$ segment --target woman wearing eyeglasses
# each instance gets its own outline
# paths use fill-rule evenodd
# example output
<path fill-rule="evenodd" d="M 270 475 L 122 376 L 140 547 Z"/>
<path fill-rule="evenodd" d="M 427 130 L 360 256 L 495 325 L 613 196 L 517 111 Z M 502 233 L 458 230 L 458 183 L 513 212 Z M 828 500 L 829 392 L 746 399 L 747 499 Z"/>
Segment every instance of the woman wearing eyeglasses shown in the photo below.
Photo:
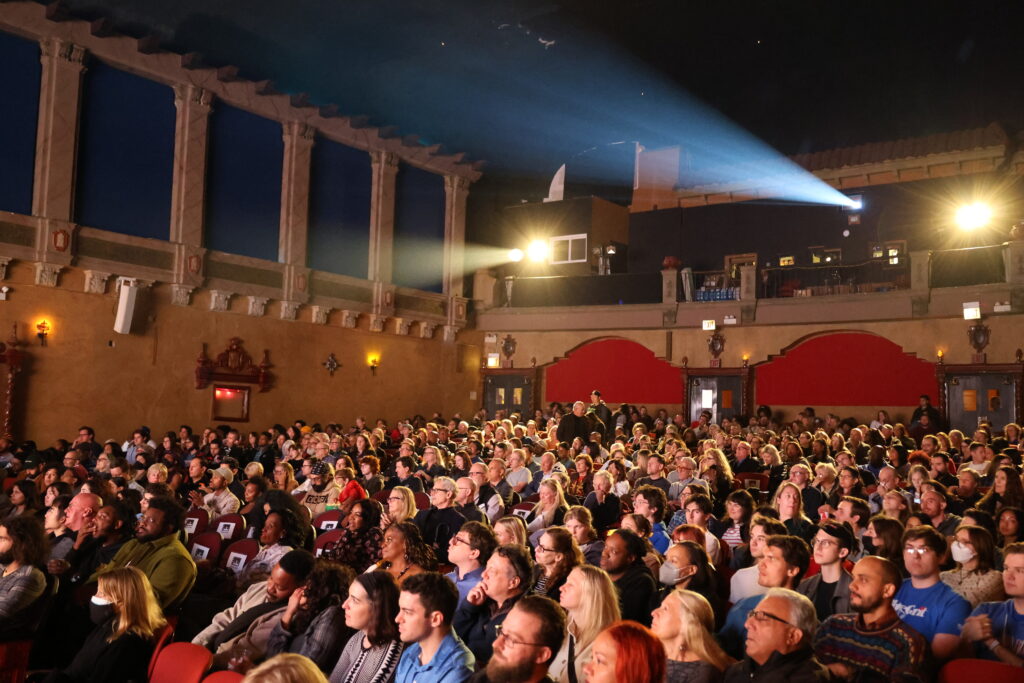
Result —
<path fill-rule="evenodd" d="M 540 594 L 557 600 L 562 586 L 571 570 L 586 562 L 572 534 L 564 527 L 549 527 L 541 536 L 536 547 L 536 564 L 534 568 L 532 593 Z"/>

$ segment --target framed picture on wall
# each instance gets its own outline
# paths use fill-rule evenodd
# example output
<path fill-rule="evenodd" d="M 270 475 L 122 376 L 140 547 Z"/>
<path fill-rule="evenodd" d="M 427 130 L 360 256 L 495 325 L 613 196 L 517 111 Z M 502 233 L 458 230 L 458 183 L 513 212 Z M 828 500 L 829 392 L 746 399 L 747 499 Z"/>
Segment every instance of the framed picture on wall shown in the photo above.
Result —
<path fill-rule="evenodd" d="M 212 419 L 217 421 L 236 422 L 249 422 L 249 408 L 250 388 L 236 385 L 225 385 L 215 384 L 212 388 Z"/>

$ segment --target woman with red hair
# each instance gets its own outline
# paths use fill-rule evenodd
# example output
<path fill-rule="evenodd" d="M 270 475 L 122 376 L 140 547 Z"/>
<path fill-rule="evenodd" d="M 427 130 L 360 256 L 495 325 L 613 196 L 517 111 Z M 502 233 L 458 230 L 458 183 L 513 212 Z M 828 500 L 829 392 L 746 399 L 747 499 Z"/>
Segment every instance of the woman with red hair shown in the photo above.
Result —
<path fill-rule="evenodd" d="M 613 623 L 598 635 L 592 646 L 592 658 L 584 668 L 587 683 L 649 683 L 664 681 L 666 674 L 666 656 L 664 648 L 655 634 L 648 628 L 636 622 L 623 620 Z"/>

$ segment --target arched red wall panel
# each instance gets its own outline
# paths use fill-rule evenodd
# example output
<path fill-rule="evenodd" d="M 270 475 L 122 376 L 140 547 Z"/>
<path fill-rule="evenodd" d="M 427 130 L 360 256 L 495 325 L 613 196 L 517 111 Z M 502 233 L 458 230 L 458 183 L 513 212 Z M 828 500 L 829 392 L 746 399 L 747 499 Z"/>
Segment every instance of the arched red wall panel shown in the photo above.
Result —
<path fill-rule="evenodd" d="M 919 394 L 929 394 L 935 400 L 937 393 L 934 365 L 905 352 L 896 344 L 875 334 L 856 332 L 836 332 L 813 337 L 796 345 L 782 355 L 756 367 L 756 400 L 758 404 L 779 405 L 870 406 L 917 406 Z"/>
<path fill-rule="evenodd" d="M 680 404 L 682 397 L 680 369 L 655 357 L 654 353 L 641 344 L 623 339 L 603 339 L 587 343 L 570 352 L 567 357 L 546 368 L 545 402 L 558 401 L 587 400 L 592 389 L 600 389 L 604 400 L 610 404 L 619 402 L 662 404 Z"/>

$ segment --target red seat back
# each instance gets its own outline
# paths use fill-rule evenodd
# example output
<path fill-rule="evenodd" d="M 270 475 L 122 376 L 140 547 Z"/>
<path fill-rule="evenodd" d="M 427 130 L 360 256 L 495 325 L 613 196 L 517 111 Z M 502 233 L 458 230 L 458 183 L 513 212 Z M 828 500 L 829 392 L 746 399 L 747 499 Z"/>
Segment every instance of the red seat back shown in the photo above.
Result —
<path fill-rule="evenodd" d="M 220 535 L 224 542 L 236 541 L 245 535 L 246 525 L 246 520 L 241 514 L 226 514 L 217 518 L 211 522 L 212 529 Z"/>
<path fill-rule="evenodd" d="M 18 640 L 0 643 L 0 681 L 16 683 L 22 682 L 26 678 L 33 641 L 29 640 Z"/>
<path fill-rule="evenodd" d="M 211 665 L 213 656 L 211 652 L 205 648 L 191 643 L 170 643 L 163 648 L 158 657 L 148 683 L 200 683 Z"/>
<path fill-rule="evenodd" d="M 420 492 L 414 492 L 415 503 L 418 510 L 422 510 L 429 509 L 431 505 L 429 497 L 426 493 Z"/>
<path fill-rule="evenodd" d="M 192 536 L 188 542 L 187 549 L 194 560 L 199 561 L 206 560 L 214 564 L 218 562 L 220 557 L 222 546 L 222 538 L 216 531 L 206 531 Z"/>
<path fill-rule="evenodd" d="M 148 669 L 148 676 L 152 678 L 159 654 L 167 644 L 173 634 L 175 626 L 169 619 L 164 627 L 158 632 L 153 653 L 151 657 Z"/>
<path fill-rule="evenodd" d="M 335 529 L 339 527 L 341 520 L 345 515 L 340 509 L 335 509 L 326 511 L 317 516 L 313 523 L 318 533 Z"/>
<path fill-rule="evenodd" d="M 324 533 L 317 537 L 314 546 L 313 554 L 318 557 L 322 554 L 327 547 L 337 543 L 342 534 L 342 530 L 332 530 Z"/>
<path fill-rule="evenodd" d="M 938 683 L 959 683 L 970 680 L 982 680 L 986 683 L 1020 683 L 1022 676 L 1020 669 L 1001 662 L 977 659 L 955 659 L 944 665 L 939 674 Z"/>
<path fill-rule="evenodd" d="M 371 496 L 373 499 L 380 503 L 384 506 L 385 510 L 387 509 L 387 499 L 390 493 L 391 489 L 383 489 L 379 491 Z"/>
<path fill-rule="evenodd" d="M 184 519 L 183 528 L 187 537 L 191 537 L 202 532 L 206 531 L 209 524 L 209 516 L 206 510 L 193 507 L 187 511 Z"/>
<path fill-rule="evenodd" d="M 244 679 L 243 675 L 235 671 L 226 670 L 213 673 L 203 679 L 203 683 L 238 683 Z"/>
<path fill-rule="evenodd" d="M 222 551 L 220 561 L 220 567 L 228 568 L 237 573 L 249 565 L 252 560 L 259 551 L 259 543 L 254 539 L 240 539 L 229 545 Z"/>

